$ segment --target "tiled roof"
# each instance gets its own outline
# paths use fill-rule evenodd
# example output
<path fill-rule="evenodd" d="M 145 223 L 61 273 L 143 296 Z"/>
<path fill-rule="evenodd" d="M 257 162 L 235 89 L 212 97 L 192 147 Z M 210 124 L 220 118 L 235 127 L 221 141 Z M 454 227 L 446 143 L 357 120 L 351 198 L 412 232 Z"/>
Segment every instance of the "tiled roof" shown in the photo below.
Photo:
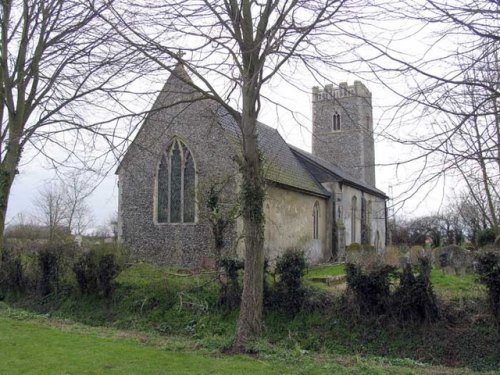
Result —
<path fill-rule="evenodd" d="M 277 130 L 259 122 L 257 130 L 259 146 L 264 158 L 264 174 L 267 180 L 303 191 L 322 196 L 329 196 L 330 194 L 305 168 L 299 161 L 292 152 L 288 144 L 286 143 Z M 233 117 L 225 110 L 220 107 L 218 115 L 219 122 L 225 130 L 229 132 L 232 136 L 239 140 L 241 139 L 241 133 Z"/>
<path fill-rule="evenodd" d="M 374 187 L 369 185 L 346 172 L 338 166 L 332 163 L 326 161 L 314 155 L 299 148 L 289 145 L 289 146 L 293 153 L 297 156 L 299 160 L 315 164 L 321 168 L 327 173 L 331 176 L 332 180 L 339 180 L 351 185 L 355 186 L 363 190 L 385 198 L 387 198 L 384 192 Z"/>
<path fill-rule="evenodd" d="M 265 177 L 270 181 L 311 193 L 324 196 L 329 196 L 330 194 L 321 184 L 319 181 L 324 182 L 321 178 L 318 181 L 315 171 L 308 169 L 308 166 L 313 165 L 320 168 L 323 172 L 322 175 L 326 177 L 325 181 L 342 181 L 342 182 L 386 199 L 387 197 L 384 192 L 352 176 L 338 166 L 313 155 L 303 150 L 286 143 L 277 130 L 262 123 L 258 123 L 258 142 L 264 157 L 265 165 Z M 241 133 L 234 119 L 225 109 L 219 108 L 218 116 L 219 122 L 227 132 L 240 141 Z"/>

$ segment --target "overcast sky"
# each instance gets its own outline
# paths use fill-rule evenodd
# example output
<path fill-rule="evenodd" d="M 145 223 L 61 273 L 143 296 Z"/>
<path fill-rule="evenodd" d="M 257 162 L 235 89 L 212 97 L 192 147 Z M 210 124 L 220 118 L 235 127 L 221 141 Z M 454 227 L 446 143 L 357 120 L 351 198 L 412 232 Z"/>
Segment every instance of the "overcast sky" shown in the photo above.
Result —
<path fill-rule="evenodd" d="M 372 93 L 374 115 L 376 162 L 382 165 L 392 164 L 399 160 L 404 160 L 412 155 L 412 149 L 388 141 L 383 135 L 397 131 L 407 131 L 406 136 L 415 128 L 391 127 L 395 125 L 391 114 L 401 99 L 393 91 L 410 92 L 412 81 L 396 76 L 384 78 L 383 82 L 360 65 L 359 72 L 354 68 L 351 73 L 326 69 L 321 72 L 322 77 L 318 79 L 304 71 L 293 72 L 289 81 L 277 79 L 263 93 L 286 107 L 294 109 L 294 115 L 271 104 L 264 105 L 261 111 L 260 120 L 269 125 L 277 128 L 287 142 L 310 151 L 311 145 L 311 86 L 333 83 L 347 82 L 352 85 L 354 80 L 362 80 Z M 35 215 L 33 203 L 37 192 L 46 184 L 57 181 L 56 175 L 47 160 L 41 155 L 34 158 L 31 150 L 25 150 L 19 172 L 15 180 L 9 203 L 7 218 L 7 224 L 20 213 Z M 439 60 L 439 54 L 446 55 L 460 44 L 454 35 L 440 39 L 438 44 L 430 37 L 440 25 L 432 25 L 422 32 L 414 33 L 418 25 L 400 21 L 392 25 L 394 30 L 401 30 L 397 38 L 391 39 L 391 47 L 410 57 L 426 54 L 426 58 Z M 110 158 L 107 162 L 108 175 L 95 178 L 101 182 L 88 200 L 93 212 L 93 227 L 107 223 L 117 210 L 117 179 L 114 174 L 119 158 Z M 437 183 L 429 185 L 410 199 L 406 199 L 402 214 L 420 215 L 436 211 L 442 206 L 443 197 L 452 195 L 452 187 L 459 185 L 456 181 L 444 186 L 442 180 Z M 377 187 L 387 193 L 392 193 L 397 203 L 401 203 L 400 196 L 415 172 L 419 170 L 419 163 L 396 168 L 392 165 L 387 167 L 376 166 Z M 419 112 L 406 114 L 405 122 L 425 128 L 425 123 L 419 123 Z M 160 90 L 167 74 L 153 84 L 149 83 L 147 87 L 153 92 Z M 143 99 L 142 107 L 146 108 L 151 105 L 154 99 L 153 95 Z M 435 69 L 443 71 L 446 67 L 437 65 Z M 106 146 L 101 144 L 102 151 L 106 151 Z M 392 24 L 388 23 L 384 25 L 389 29 Z M 367 48 L 367 57 L 371 53 Z"/>

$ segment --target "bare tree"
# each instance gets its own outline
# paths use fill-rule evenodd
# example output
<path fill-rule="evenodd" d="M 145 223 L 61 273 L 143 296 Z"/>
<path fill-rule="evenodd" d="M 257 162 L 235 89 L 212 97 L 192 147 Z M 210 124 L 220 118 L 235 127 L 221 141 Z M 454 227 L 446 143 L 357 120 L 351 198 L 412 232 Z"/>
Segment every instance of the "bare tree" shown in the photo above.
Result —
<path fill-rule="evenodd" d="M 89 113 L 83 110 L 91 104 L 98 110 L 106 110 L 101 105 L 104 93 L 116 95 L 123 82 L 112 84 L 113 80 L 122 78 L 124 64 L 131 60 L 129 52 L 112 47 L 110 28 L 99 18 L 112 2 L 97 0 L 86 1 L 72 0 L 14 0 L 2 2 L 0 9 L 0 98 L 1 102 L 0 113 L 1 126 L 0 135 L 0 241 L 2 239 L 10 192 L 24 151 L 29 147 L 50 157 L 50 145 L 70 153 L 83 149 L 86 139 L 83 133 L 88 133 L 90 142 L 95 142 L 95 135 L 102 133 L 102 128 L 90 125 Z M 66 130 L 80 132 L 71 140 L 58 136 Z"/>
<path fill-rule="evenodd" d="M 92 221 L 91 210 L 87 203 L 87 200 L 92 193 L 95 187 L 88 175 L 74 172 L 63 180 L 63 187 L 64 203 L 67 214 L 67 223 L 72 233 L 82 235 Z"/>
<path fill-rule="evenodd" d="M 263 92 L 273 79 L 290 79 L 296 64 L 301 64 L 310 70 L 314 59 L 336 61 L 331 47 L 329 53 L 322 51 L 337 35 L 349 35 L 341 29 L 357 22 L 357 13 L 342 0 L 307 0 L 286 1 L 268 0 L 260 2 L 249 0 L 198 0 L 192 1 L 178 0 L 169 2 L 147 1 L 138 5 L 131 2 L 115 7 L 114 19 L 108 20 L 120 34 L 126 44 L 142 53 L 150 63 L 156 64 L 172 74 L 178 74 L 172 62 L 182 64 L 194 79 L 178 76 L 199 93 L 201 98 L 214 100 L 230 114 L 239 126 L 241 147 L 239 163 L 242 180 L 242 216 L 244 224 L 245 266 L 242 301 L 237 327 L 235 348 L 242 349 L 249 338 L 260 334 L 262 327 L 263 272 L 264 261 L 263 240 L 263 224 L 264 180 L 257 136 L 257 119 L 266 97 Z M 360 10 L 358 2 L 355 10 Z"/>
<path fill-rule="evenodd" d="M 413 196 L 425 186 L 432 188 L 449 177 L 457 184 L 461 179 L 472 195 L 477 188 L 472 186 L 480 184 L 487 200 L 486 208 L 493 228 L 500 234 L 499 222 L 498 189 L 500 174 L 500 119 L 499 100 L 500 96 L 499 61 L 500 40 L 499 5 L 497 1 L 481 0 L 459 0 L 455 1 L 427 0 L 418 2 L 403 0 L 379 4 L 391 21 L 407 23 L 409 32 L 401 38 L 415 38 L 419 43 L 421 53 L 408 51 L 396 44 L 402 39 L 364 39 L 368 46 L 382 56 L 386 64 L 379 63 L 375 69 L 376 74 L 392 73 L 397 80 L 405 79 L 408 83 L 408 89 L 390 89 L 403 100 L 390 110 L 392 123 L 383 135 L 391 141 L 408 146 L 409 153 L 395 164 L 413 163 L 420 169 L 411 177 L 406 176 L 406 191 L 399 197 L 402 201 Z"/>
<path fill-rule="evenodd" d="M 63 189 L 61 185 L 57 184 L 47 184 L 39 192 L 33 203 L 35 205 L 38 215 L 38 221 L 47 228 L 49 242 L 52 242 L 70 234 L 70 229 L 67 225 L 67 209 Z"/>

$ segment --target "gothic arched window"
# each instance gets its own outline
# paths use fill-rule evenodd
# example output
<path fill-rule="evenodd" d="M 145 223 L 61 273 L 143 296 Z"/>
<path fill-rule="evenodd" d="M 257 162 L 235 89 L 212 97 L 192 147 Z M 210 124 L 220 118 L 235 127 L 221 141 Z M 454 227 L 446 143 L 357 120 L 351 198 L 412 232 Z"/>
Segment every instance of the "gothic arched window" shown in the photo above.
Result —
<path fill-rule="evenodd" d="M 332 117 L 332 131 L 340 131 L 341 129 L 341 121 L 340 114 L 337 112 L 335 112 Z"/>
<path fill-rule="evenodd" d="M 372 202 L 373 201 L 369 200 L 367 206 L 366 220 L 367 224 L 367 229 L 366 227 L 367 233 L 368 243 L 371 244 L 372 232 L 372 216 L 373 218 L 372 211 Z"/>
<path fill-rule="evenodd" d="M 356 241 L 356 232 L 357 212 L 357 197 L 353 195 L 351 205 L 351 243 L 357 242 Z"/>
<path fill-rule="evenodd" d="M 318 239 L 319 237 L 319 203 L 320 202 L 316 201 L 313 208 L 313 239 Z"/>
<path fill-rule="evenodd" d="M 162 158 L 158 168 L 157 187 L 157 219 L 158 223 L 191 223 L 195 222 L 195 194 L 195 167 L 193 158 L 191 153 L 184 143 L 176 138 Z"/>

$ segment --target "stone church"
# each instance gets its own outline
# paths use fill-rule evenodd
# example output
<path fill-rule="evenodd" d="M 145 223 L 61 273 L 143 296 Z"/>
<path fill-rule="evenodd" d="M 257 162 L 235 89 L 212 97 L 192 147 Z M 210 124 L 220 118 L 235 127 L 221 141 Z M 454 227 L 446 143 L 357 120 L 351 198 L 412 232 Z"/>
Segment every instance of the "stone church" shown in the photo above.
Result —
<path fill-rule="evenodd" d="M 136 258 L 151 262 L 197 267 L 207 263 L 213 256 L 214 240 L 207 200 L 212 191 L 217 191 L 222 212 L 237 212 L 240 177 L 236 160 L 241 153 L 239 127 L 223 107 L 211 100 L 202 99 L 190 84 L 191 80 L 182 65 L 176 65 L 139 131 L 123 158 L 116 172 L 119 177 L 119 236 Z M 302 249 L 311 263 L 342 259 L 349 243 L 371 244 L 378 251 L 384 250 L 386 239 L 386 195 L 375 187 L 375 167 L 371 92 L 358 80 L 351 86 L 341 82 L 337 88 L 327 84 L 324 88 L 314 87 L 312 91 L 313 126 L 312 131 L 312 154 L 287 144 L 277 130 L 263 124 L 258 124 L 258 139 L 262 154 L 266 184 L 265 217 L 265 248 L 267 258 L 272 261 L 288 248 Z M 223 250 L 226 254 L 243 256 L 242 219 L 235 216 L 224 231 Z"/>

